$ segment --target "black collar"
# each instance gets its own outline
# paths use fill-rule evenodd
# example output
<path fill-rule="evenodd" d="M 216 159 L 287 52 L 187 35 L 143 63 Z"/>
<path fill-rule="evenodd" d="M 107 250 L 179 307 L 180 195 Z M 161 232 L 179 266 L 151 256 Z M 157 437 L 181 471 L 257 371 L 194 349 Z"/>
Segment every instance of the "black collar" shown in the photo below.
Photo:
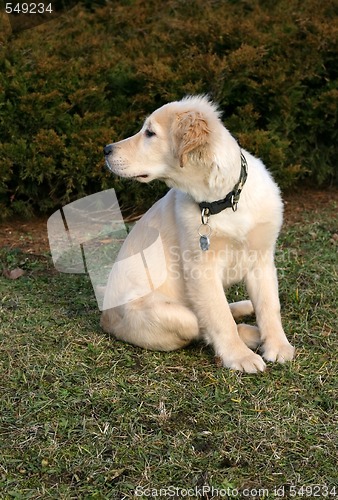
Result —
<path fill-rule="evenodd" d="M 232 191 L 229 192 L 224 199 L 212 202 L 202 202 L 198 204 L 201 210 L 206 216 L 217 214 L 227 208 L 231 207 L 233 211 L 237 211 L 237 205 L 239 201 L 240 195 L 247 178 L 248 172 L 248 168 L 247 161 L 241 149 L 240 153 L 241 157 L 241 169 L 239 181 L 237 182 Z"/>

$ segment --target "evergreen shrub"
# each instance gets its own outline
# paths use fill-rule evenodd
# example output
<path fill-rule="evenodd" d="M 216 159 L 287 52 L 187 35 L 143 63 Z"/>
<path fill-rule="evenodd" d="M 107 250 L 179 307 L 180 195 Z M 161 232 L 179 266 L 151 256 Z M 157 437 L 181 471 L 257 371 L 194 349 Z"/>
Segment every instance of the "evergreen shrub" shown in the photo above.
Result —
<path fill-rule="evenodd" d="M 116 188 L 121 205 L 130 211 L 141 211 L 166 191 L 160 183 L 147 186 L 115 178 L 104 169 L 102 147 L 107 143 L 119 140 L 137 132 L 146 115 L 162 104 L 189 94 L 206 93 L 220 104 L 226 125 L 245 147 L 262 158 L 283 190 L 300 182 L 324 186 L 337 181 L 337 157 L 338 61 L 337 54 L 338 8 L 335 0 L 279 0 L 196 0 L 189 2 L 182 0 L 107 0 L 98 2 L 91 8 L 80 2 L 73 9 L 54 21 L 11 35 L 3 13 L 0 20 L 0 104 L 0 213 L 4 215 L 12 213 L 49 212 L 73 200 L 109 187 Z"/>

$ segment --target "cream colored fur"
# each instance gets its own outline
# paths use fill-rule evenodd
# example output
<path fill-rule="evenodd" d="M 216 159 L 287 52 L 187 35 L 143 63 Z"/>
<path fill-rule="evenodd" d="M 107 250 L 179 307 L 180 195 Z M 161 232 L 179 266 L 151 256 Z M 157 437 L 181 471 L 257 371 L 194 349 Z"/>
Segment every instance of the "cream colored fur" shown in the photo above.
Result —
<path fill-rule="evenodd" d="M 282 224 L 282 203 L 278 188 L 261 161 L 243 150 L 248 166 L 248 177 L 235 212 L 230 208 L 210 217 L 209 223 L 212 231 L 210 249 L 205 252 L 200 251 L 198 229 L 202 220 L 198 202 L 220 200 L 232 189 L 240 177 L 240 147 L 221 122 L 218 110 L 207 98 L 198 96 L 186 98 L 163 106 L 147 118 L 142 128 L 136 135 L 112 145 L 112 151 L 106 159 L 111 170 L 121 177 L 134 178 L 142 182 L 160 179 L 173 188 L 148 211 L 136 225 L 124 243 L 118 258 L 122 260 L 147 247 L 149 230 L 158 230 L 164 248 L 167 266 L 167 276 L 165 282 L 146 296 L 106 310 L 102 313 L 101 324 L 104 330 L 113 334 L 119 339 L 149 349 L 169 351 L 183 347 L 194 340 L 202 338 L 214 348 L 215 353 L 226 367 L 251 373 L 265 370 L 264 360 L 284 362 L 293 359 L 294 350 L 285 336 L 281 322 L 277 280 L 274 258 L 275 243 Z M 251 301 L 228 304 L 224 289 L 244 279 Z M 254 309 L 259 328 L 236 324 L 235 319 L 253 313 Z M 112 276 L 106 289 L 105 302 L 117 291 Z M 139 272 L 135 268 L 133 276 L 137 288 Z M 260 346 L 263 357 L 251 350 Z"/>

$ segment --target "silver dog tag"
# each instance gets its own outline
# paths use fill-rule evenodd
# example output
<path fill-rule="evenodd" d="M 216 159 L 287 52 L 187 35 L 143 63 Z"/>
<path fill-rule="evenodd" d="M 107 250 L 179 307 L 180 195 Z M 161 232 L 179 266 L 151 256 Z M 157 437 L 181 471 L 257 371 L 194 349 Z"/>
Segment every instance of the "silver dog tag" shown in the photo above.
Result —
<path fill-rule="evenodd" d="M 202 251 L 207 251 L 209 249 L 210 245 L 210 240 L 208 236 L 206 235 L 201 235 L 200 238 L 199 242 L 200 248 Z"/>

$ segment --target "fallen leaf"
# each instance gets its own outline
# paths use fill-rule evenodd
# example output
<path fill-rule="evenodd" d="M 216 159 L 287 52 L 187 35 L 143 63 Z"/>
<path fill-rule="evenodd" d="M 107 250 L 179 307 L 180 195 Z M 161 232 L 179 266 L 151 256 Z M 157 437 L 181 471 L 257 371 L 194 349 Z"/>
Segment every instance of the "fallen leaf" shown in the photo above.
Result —
<path fill-rule="evenodd" d="M 25 274 L 24 270 L 20 268 L 16 268 L 12 270 L 6 269 L 3 270 L 3 275 L 8 279 L 14 280 L 19 278 Z"/>

